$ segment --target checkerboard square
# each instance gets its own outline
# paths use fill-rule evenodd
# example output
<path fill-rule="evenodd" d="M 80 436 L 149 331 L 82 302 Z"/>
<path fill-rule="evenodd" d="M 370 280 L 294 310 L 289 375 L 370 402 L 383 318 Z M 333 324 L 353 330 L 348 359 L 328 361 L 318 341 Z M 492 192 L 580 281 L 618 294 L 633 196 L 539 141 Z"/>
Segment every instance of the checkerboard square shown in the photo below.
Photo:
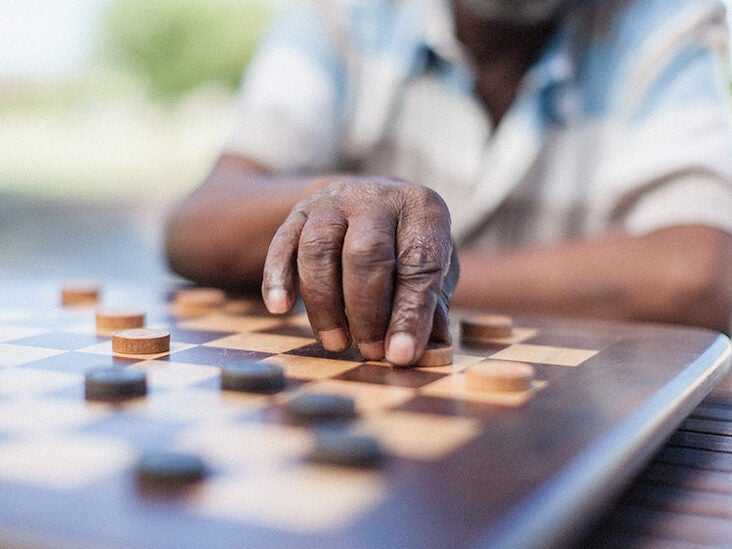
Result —
<path fill-rule="evenodd" d="M 207 346 L 260 352 L 273 354 L 286 352 L 303 346 L 312 343 L 312 338 L 308 338 L 288 336 L 282 336 L 263 333 L 240 333 L 213 341 L 205 344 Z"/>
<path fill-rule="evenodd" d="M 62 350 L 9 344 L 5 343 L 0 343 L 0 368 L 14 367 L 26 364 L 52 356 L 64 353 Z"/>
<path fill-rule="evenodd" d="M 422 371 L 406 368 L 395 368 L 385 364 L 363 363 L 335 377 L 335 379 L 349 381 L 390 385 L 402 387 L 418 388 L 433 382 L 445 376 L 445 374 Z"/>
<path fill-rule="evenodd" d="M 328 351 L 322 347 L 319 343 L 315 342 L 295 348 L 286 351 L 286 354 L 311 357 L 326 360 L 333 360 L 357 362 L 364 362 L 365 359 L 351 346 L 345 351 L 337 353 Z"/>
<path fill-rule="evenodd" d="M 242 360 L 260 360 L 270 356 L 270 353 L 247 350 L 232 349 L 221 347 L 196 346 L 194 347 L 171 353 L 167 358 L 172 361 L 182 363 L 218 366 L 223 366 L 231 362 Z"/>
<path fill-rule="evenodd" d="M 39 335 L 47 332 L 48 330 L 41 328 L 11 325 L 10 325 L 8 326 L 0 326 L 0 342 L 10 342 L 12 341 Z"/>
<path fill-rule="evenodd" d="M 64 436 L 51 435 L 40 438 L 25 439 L 8 442 L 0 446 L 0 479 L 12 482 L 17 482 L 49 489 L 70 489 L 82 487 L 131 465 L 135 458 L 132 449 L 116 437 Z"/>
<path fill-rule="evenodd" d="M 508 360 L 521 361 L 535 363 L 552 364 L 562 366 L 575 367 L 597 354 L 597 350 L 527 344 L 514 344 L 494 354 L 489 358 Z"/>
<path fill-rule="evenodd" d="M 233 332 L 185 329 L 176 327 L 168 327 L 163 329 L 165 329 L 169 331 L 171 335 L 171 341 L 184 343 L 201 344 L 209 342 L 231 335 Z"/>
<path fill-rule="evenodd" d="M 78 374 L 35 370 L 28 368 L 17 368 L 15 369 L 0 369 L 0 394 L 15 397 L 26 397 L 46 394 L 83 383 L 83 377 Z"/>
<path fill-rule="evenodd" d="M 136 361 L 128 360 L 121 362 L 114 360 L 112 356 L 99 355 L 80 352 L 60 352 L 52 356 L 34 361 L 23 366 L 24 369 L 45 370 L 79 374 L 84 374 L 91 369 L 131 363 Z"/>

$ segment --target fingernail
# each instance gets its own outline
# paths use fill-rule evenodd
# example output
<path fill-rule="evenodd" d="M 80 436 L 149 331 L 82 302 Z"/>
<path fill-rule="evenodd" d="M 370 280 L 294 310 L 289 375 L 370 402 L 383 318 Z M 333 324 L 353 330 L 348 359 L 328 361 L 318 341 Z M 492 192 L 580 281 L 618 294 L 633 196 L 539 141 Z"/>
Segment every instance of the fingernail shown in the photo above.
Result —
<path fill-rule="evenodd" d="M 280 288 L 268 290 L 265 296 L 265 304 L 269 312 L 273 314 L 281 314 L 286 313 L 289 309 L 289 296 L 287 291 Z"/>
<path fill-rule="evenodd" d="M 386 351 L 386 360 L 394 364 L 403 365 L 411 364 L 415 358 L 416 343 L 414 338 L 410 335 L 406 333 L 396 333 L 391 336 L 388 347 Z"/>
<path fill-rule="evenodd" d="M 320 331 L 319 334 L 321 344 L 327 351 L 340 352 L 346 350 L 350 343 L 345 331 L 345 330 L 339 328 L 331 330 Z"/>
<path fill-rule="evenodd" d="M 385 351 L 384 344 L 384 340 L 374 342 L 362 343 L 358 343 L 358 348 L 361 355 L 368 360 L 379 360 L 384 357 Z"/>

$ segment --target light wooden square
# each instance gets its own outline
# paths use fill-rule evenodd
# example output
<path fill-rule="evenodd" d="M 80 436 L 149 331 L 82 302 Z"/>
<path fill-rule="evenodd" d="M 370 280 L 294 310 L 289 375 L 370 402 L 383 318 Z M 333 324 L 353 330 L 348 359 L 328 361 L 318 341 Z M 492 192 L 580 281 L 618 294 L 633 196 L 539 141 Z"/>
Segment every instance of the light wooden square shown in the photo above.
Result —
<path fill-rule="evenodd" d="M 304 393 L 330 393 L 353 398 L 357 412 L 363 415 L 377 414 L 394 407 L 401 405 L 415 395 L 415 390 L 411 388 L 331 379 L 325 379 L 308 383 L 304 387 L 293 393 L 289 397 Z"/>
<path fill-rule="evenodd" d="M 215 313 L 200 317 L 197 317 L 180 322 L 177 326 L 182 329 L 206 331 L 237 332 L 251 332 L 257 330 L 267 329 L 278 324 L 279 319 L 275 317 L 261 317 L 229 315 L 221 313 Z"/>
<path fill-rule="evenodd" d="M 479 434 L 480 426 L 478 421 L 470 418 L 445 416 L 398 411 L 394 411 L 387 414 L 377 415 L 367 418 L 358 426 L 357 430 L 375 436 L 388 454 L 404 458 L 430 461 L 442 459 L 455 451 Z"/>
<path fill-rule="evenodd" d="M 174 388 L 158 393 L 151 393 L 144 399 L 138 399 L 126 405 L 129 410 L 139 409 L 143 413 L 156 417 L 185 421 L 197 422 L 226 421 L 238 415 L 263 408 L 273 397 L 268 395 L 195 388 Z"/>
<path fill-rule="evenodd" d="M 9 368 L 0 370 L 0 395 L 6 395 L 16 397 L 24 397 L 43 394 L 78 385 L 84 385 L 84 376 L 80 374 L 47 370 L 40 370 L 28 368 Z"/>
<path fill-rule="evenodd" d="M 7 326 L 0 326 L 0 342 L 5 342 L 24 338 L 39 335 L 48 332 L 49 330 L 24 326 L 14 326 L 11 325 Z"/>
<path fill-rule="evenodd" d="M 11 482 L 36 486 L 46 489 L 68 489 L 82 487 L 130 466 L 135 458 L 133 451 L 120 440 L 110 437 L 98 437 L 75 435 L 63 437 L 52 435 L 46 435 L 42 437 L 5 442 L 0 447 L 0 479 Z"/>
<path fill-rule="evenodd" d="M 14 367 L 30 363 L 42 359 L 62 354 L 66 352 L 65 350 L 54 349 L 38 347 L 0 343 L 0 368 Z"/>
<path fill-rule="evenodd" d="M 571 367 L 575 367 L 596 355 L 599 351 L 595 350 L 548 346 L 542 345 L 522 344 L 518 343 L 510 346 L 491 355 L 490 358 L 495 359 L 511 360 L 532 363 L 540 363 Z"/>
<path fill-rule="evenodd" d="M 325 360 L 320 358 L 294 355 L 279 354 L 262 360 L 265 362 L 269 362 L 281 365 L 284 368 L 286 377 L 305 380 L 324 379 L 334 377 L 346 371 L 358 366 L 360 363 L 350 361 L 336 360 Z"/>
<path fill-rule="evenodd" d="M 261 470 L 243 471 L 241 476 L 231 477 L 222 476 L 205 483 L 190 506 L 191 513 L 212 518 L 241 522 L 303 534 L 314 534 L 332 532 L 342 529 L 384 501 L 388 493 L 386 485 L 381 475 L 372 471 L 303 464 L 294 464 L 262 474 Z"/>
<path fill-rule="evenodd" d="M 243 470 L 252 470 L 265 471 L 295 462 L 301 461 L 311 447 L 311 435 L 306 429 L 290 425 L 268 424 L 253 422 L 242 422 L 217 421 L 213 422 L 202 422 L 184 432 L 174 443 L 177 449 L 194 453 L 199 455 L 222 471 L 230 471 L 232 474 Z"/>
<path fill-rule="evenodd" d="M 286 336 L 262 333 L 241 333 L 221 338 L 207 343 L 206 342 L 205 346 L 244 350 L 256 351 L 270 353 L 283 353 L 302 346 L 314 343 L 315 339 L 292 336 Z"/>
<path fill-rule="evenodd" d="M 220 368 L 216 366 L 202 365 L 196 365 L 158 360 L 148 360 L 135 365 L 137 368 L 145 371 L 147 375 L 147 380 L 149 388 L 164 387 L 183 387 L 192 385 L 215 378 L 220 377 Z"/>
<path fill-rule="evenodd" d="M 0 401 L 0 430 L 25 435 L 36 433 L 53 433 L 65 429 L 78 426 L 109 413 L 109 409 L 97 403 L 89 403 L 68 399 L 54 398 L 34 399 L 29 398 L 20 400 Z M 80 378 L 80 383 L 84 382 Z"/>

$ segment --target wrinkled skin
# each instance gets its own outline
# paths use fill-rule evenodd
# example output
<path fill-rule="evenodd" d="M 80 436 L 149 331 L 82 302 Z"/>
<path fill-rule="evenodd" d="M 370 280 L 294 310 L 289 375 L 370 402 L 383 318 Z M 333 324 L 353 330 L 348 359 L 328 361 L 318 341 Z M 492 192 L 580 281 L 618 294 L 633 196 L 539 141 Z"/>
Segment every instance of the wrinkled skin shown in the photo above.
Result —
<path fill-rule="evenodd" d="M 341 178 L 332 182 L 296 205 L 271 242 L 265 264 L 262 289 L 264 299 L 271 313 L 285 313 L 294 305 L 298 288 L 316 337 L 329 351 L 343 351 L 353 342 L 364 358 L 375 360 L 385 357 L 394 364 L 409 365 L 419 358 L 429 340 L 450 342 L 447 317 L 448 304 L 458 278 L 458 265 L 450 230 L 450 218 L 446 205 L 435 192 L 425 187 L 385 178 Z"/>

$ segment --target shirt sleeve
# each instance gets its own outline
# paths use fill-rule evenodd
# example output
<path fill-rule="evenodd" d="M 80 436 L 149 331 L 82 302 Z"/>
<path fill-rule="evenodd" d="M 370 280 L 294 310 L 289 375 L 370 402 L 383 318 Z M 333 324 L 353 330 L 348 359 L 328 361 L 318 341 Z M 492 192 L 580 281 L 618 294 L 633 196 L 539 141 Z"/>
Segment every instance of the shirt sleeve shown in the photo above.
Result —
<path fill-rule="evenodd" d="M 604 222 L 631 234 L 642 234 L 671 225 L 696 224 L 713 226 L 732 233 L 732 139 L 725 55 L 721 52 L 726 36 L 724 13 L 715 2 L 687 2 L 687 10 L 676 10 L 676 16 L 666 19 L 652 32 L 648 32 L 634 56 L 628 56 L 627 68 L 616 89 L 614 116 L 610 117 L 605 134 L 603 155 L 597 169 L 598 218 L 604 218 Z"/>
<path fill-rule="evenodd" d="M 337 147 L 344 92 L 343 66 L 339 53 L 325 29 L 321 16 L 304 3 L 283 12 L 267 32 L 246 72 L 237 102 L 233 129 L 223 148 L 224 153 L 242 155 L 274 171 L 285 172 L 315 172 L 333 169 L 337 163 Z"/>

